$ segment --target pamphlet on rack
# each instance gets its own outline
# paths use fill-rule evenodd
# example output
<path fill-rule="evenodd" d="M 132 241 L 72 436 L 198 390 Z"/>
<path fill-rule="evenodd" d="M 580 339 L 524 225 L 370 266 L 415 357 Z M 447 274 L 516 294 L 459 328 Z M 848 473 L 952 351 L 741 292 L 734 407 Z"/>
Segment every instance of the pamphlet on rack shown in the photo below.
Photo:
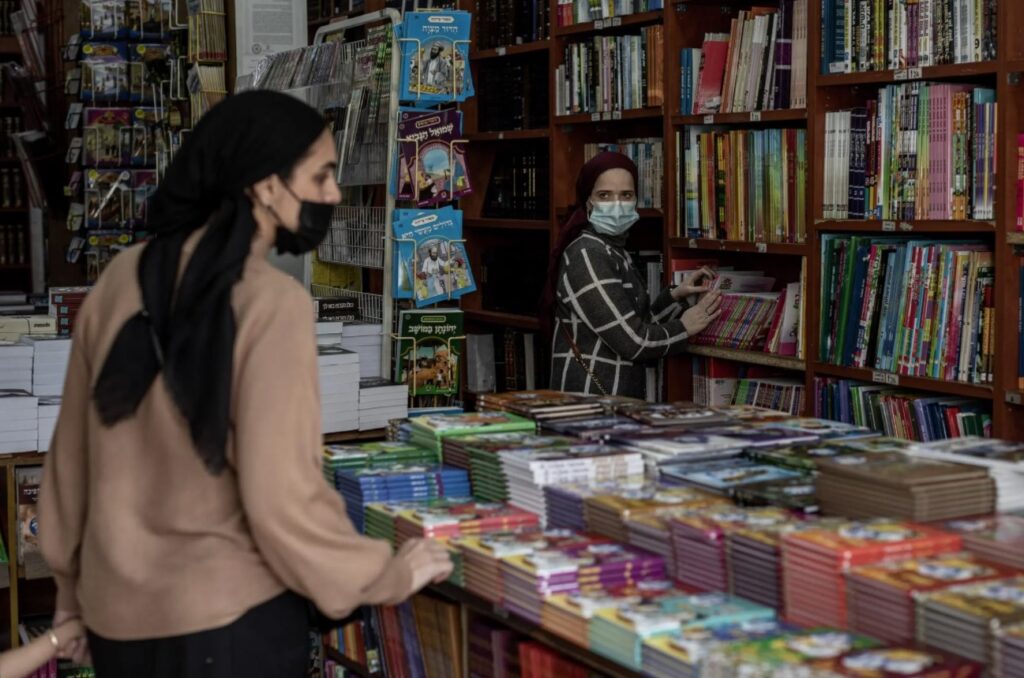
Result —
<path fill-rule="evenodd" d="M 457 298 L 477 290 L 462 238 L 462 211 L 449 207 L 436 210 L 395 210 L 393 220 L 395 244 L 394 297 L 401 299 L 414 299 L 419 308 L 440 302 Z"/>
<path fill-rule="evenodd" d="M 462 112 L 452 109 L 439 111 L 408 108 L 401 108 L 398 125 L 399 155 L 398 165 L 399 179 L 396 196 L 399 200 L 414 200 L 419 207 L 427 207 L 458 199 L 472 193 L 465 157 L 466 141 L 460 138 L 462 134 Z"/>
<path fill-rule="evenodd" d="M 413 396 L 428 395 L 456 395 L 459 390 L 459 367 L 465 338 L 463 330 L 463 311 L 456 309 L 403 310 L 400 315 L 398 342 L 395 363 L 395 382 L 409 385 L 409 394 Z"/>
<path fill-rule="evenodd" d="M 433 12 L 406 12 L 400 34 L 402 60 L 400 100 L 421 103 L 462 102 L 475 94 L 469 64 L 471 13 L 463 11 L 437 11 Z"/>

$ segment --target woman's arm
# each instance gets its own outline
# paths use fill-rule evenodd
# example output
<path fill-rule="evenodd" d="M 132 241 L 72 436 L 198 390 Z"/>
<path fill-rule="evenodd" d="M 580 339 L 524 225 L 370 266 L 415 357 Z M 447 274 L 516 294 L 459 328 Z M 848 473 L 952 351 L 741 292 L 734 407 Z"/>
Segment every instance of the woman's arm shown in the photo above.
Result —
<path fill-rule="evenodd" d="M 564 256 L 559 287 L 559 299 L 570 306 L 576 315 L 614 351 L 620 356 L 631 361 L 645 361 L 659 358 L 680 350 L 688 336 L 681 321 L 675 318 L 662 322 L 648 322 L 641 314 L 635 303 L 623 287 L 621 277 L 611 256 L 599 246 L 574 248 Z"/>
<path fill-rule="evenodd" d="M 63 625 L 34 639 L 27 644 L 16 649 L 5 652 L 0 656 L 0 678 L 24 678 L 30 675 L 58 654 L 58 650 L 64 651 L 70 643 L 84 636 L 84 630 L 79 622 L 75 621 Z"/>

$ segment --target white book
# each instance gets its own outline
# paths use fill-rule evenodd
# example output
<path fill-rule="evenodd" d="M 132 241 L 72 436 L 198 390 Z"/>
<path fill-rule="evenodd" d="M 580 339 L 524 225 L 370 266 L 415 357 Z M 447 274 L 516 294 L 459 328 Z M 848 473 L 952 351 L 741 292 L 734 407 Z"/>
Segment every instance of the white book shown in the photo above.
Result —
<path fill-rule="evenodd" d="M 780 14 L 777 13 L 770 15 L 770 23 L 768 37 L 768 43 L 766 47 L 767 56 L 762 68 L 764 72 L 763 85 L 759 94 L 760 99 L 755 106 L 755 110 L 767 110 L 772 108 L 774 87 L 776 44 L 781 30 L 780 21 Z"/>
<path fill-rule="evenodd" d="M 795 0 L 794 7 L 792 74 L 791 83 L 790 99 L 792 108 L 806 108 L 807 76 L 807 55 L 808 27 L 807 0 Z"/>

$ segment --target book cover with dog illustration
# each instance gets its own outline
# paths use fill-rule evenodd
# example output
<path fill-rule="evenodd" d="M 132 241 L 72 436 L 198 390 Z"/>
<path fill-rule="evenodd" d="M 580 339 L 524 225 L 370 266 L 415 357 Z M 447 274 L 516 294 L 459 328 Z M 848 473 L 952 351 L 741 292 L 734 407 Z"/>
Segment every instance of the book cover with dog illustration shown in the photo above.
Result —
<path fill-rule="evenodd" d="M 454 309 L 439 309 L 435 310 L 403 310 L 400 316 L 395 382 L 408 384 L 410 395 L 457 395 L 459 388 L 459 368 L 465 339 L 462 311 Z"/>

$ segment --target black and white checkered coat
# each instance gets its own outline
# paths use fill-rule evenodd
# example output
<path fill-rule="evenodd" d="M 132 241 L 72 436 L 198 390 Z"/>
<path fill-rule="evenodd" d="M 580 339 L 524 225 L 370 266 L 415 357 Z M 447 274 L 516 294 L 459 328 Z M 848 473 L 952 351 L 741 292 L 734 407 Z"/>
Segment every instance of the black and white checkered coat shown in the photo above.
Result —
<path fill-rule="evenodd" d="M 599 383 L 609 394 L 643 398 L 646 393 L 646 364 L 682 351 L 688 336 L 680 319 L 686 307 L 672 299 L 669 289 L 664 289 L 652 304 L 644 282 L 623 246 L 625 238 L 611 238 L 597 234 L 588 228 L 565 249 L 559 271 L 552 352 L 551 386 L 566 392 L 598 394 L 602 391 L 575 358 L 566 334 L 567 329 Z"/>

